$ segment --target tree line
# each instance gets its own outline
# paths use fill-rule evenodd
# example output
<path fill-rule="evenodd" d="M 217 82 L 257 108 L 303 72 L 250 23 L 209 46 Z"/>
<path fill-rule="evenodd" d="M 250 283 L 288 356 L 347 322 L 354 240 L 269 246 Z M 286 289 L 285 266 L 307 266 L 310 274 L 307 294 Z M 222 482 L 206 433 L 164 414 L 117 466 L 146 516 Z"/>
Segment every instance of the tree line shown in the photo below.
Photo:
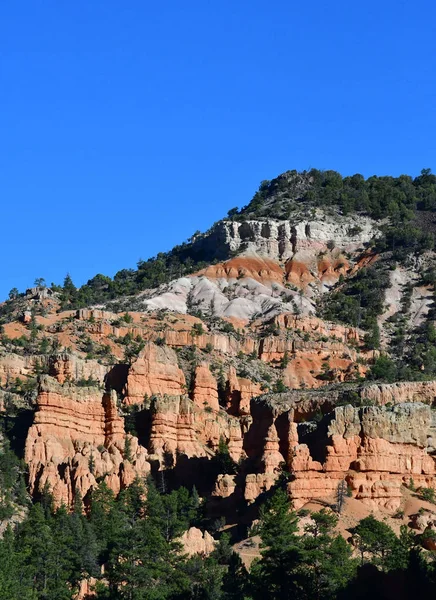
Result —
<path fill-rule="evenodd" d="M 233 549 L 228 534 L 218 533 L 215 550 L 208 556 L 186 556 L 179 541 L 181 534 L 191 526 L 201 526 L 204 521 L 204 507 L 194 488 L 190 492 L 183 488 L 162 493 L 151 478 L 144 482 L 137 480 L 116 497 L 103 481 L 88 500 L 88 512 L 84 514 L 82 499 L 77 496 L 72 511 L 63 506 L 55 509 L 48 488 L 30 508 L 25 519 L 14 526 L 8 525 L 0 542 L 0 599 L 11 600 L 73 600 L 82 579 L 94 577 L 96 598 L 102 600 L 265 600 L 327 600 L 355 598 L 411 598 L 412 594 L 430 594 L 436 591 L 435 555 L 422 552 L 419 537 L 403 526 L 398 537 L 386 523 L 370 517 L 361 520 L 352 532 L 352 545 L 335 531 L 338 517 L 330 510 L 322 509 L 308 517 L 304 510 L 298 514 L 292 510 L 286 492 L 278 488 L 261 507 L 259 519 L 251 534 L 261 536 L 260 554 L 248 570 Z M 388 595 L 392 581 L 403 582 L 401 596 Z"/>

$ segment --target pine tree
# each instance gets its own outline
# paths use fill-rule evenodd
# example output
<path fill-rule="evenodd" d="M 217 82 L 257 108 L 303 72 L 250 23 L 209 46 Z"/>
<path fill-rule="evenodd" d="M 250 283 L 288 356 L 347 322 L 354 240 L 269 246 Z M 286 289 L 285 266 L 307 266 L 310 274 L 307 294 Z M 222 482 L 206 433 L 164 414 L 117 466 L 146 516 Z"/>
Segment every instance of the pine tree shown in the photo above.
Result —
<path fill-rule="evenodd" d="M 388 570 L 390 557 L 397 543 L 397 539 L 394 532 L 387 524 L 377 520 L 371 515 L 359 521 L 354 531 L 358 548 L 361 554 L 362 565 L 366 557 L 374 564 Z"/>
<path fill-rule="evenodd" d="M 225 571 L 225 567 L 219 565 L 213 556 L 210 556 L 205 558 L 198 555 L 195 555 L 180 566 L 189 583 L 186 592 L 178 596 L 178 600 L 223 600 L 222 587 L 223 578 Z"/>
<path fill-rule="evenodd" d="M 73 569 L 68 558 L 63 552 L 63 546 L 58 537 L 54 536 L 51 527 L 51 517 L 47 518 L 42 505 L 36 504 L 31 508 L 28 518 L 19 529 L 18 538 L 18 551 L 25 556 L 24 563 L 33 584 L 33 590 L 39 598 L 46 600 L 72 600 L 75 590 L 65 584 L 71 579 Z"/>
<path fill-rule="evenodd" d="M 64 307 L 69 304 L 73 304 L 77 298 L 77 290 L 75 286 L 69 273 L 68 272 L 64 279 L 61 296 L 61 302 Z"/>
<path fill-rule="evenodd" d="M 261 548 L 261 559 L 252 566 L 253 598 L 259 600 L 266 598 L 273 600 L 294 600 L 299 588 L 297 579 L 298 571 L 302 561 L 302 554 L 297 534 L 297 517 L 295 513 L 290 511 L 290 507 L 286 491 L 278 490 L 267 504 L 261 508 L 259 532 L 262 539 Z"/>
<path fill-rule="evenodd" d="M 4 532 L 3 537 L 0 541 L 0 598 L 4 599 L 37 600 L 36 592 L 32 588 L 32 582 L 29 569 L 24 562 L 25 554 L 17 551 L 15 535 L 10 525 Z"/>
<path fill-rule="evenodd" d="M 345 588 L 348 583 L 355 575 L 357 564 L 351 557 L 352 550 L 345 540 L 340 536 L 334 534 L 334 529 L 339 519 L 333 514 L 324 509 L 311 515 L 312 522 L 305 527 L 304 534 L 301 540 L 303 555 L 303 561 L 299 570 L 302 593 L 300 597 L 312 600 L 332 599 L 336 598 L 338 591 Z"/>
<path fill-rule="evenodd" d="M 215 549 L 211 556 L 218 564 L 224 566 L 225 570 L 222 575 L 222 597 L 226 600 L 240 600 L 244 599 L 248 588 L 248 573 L 239 555 L 232 548 L 230 544 L 230 536 L 224 532 L 221 536 Z"/>
<path fill-rule="evenodd" d="M 120 502 L 127 519 L 110 554 L 107 574 L 110 592 L 114 598 L 136 600 L 164 599 L 174 597 L 188 589 L 189 581 L 183 567 L 185 560 L 180 552 L 180 545 L 176 540 L 186 523 L 182 502 L 186 496 L 173 492 L 165 496 L 160 495 L 151 479 L 147 482 L 146 500 L 144 496 L 144 488 L 138 480 L 124 491 Z"/>
<path fill-rule="evenodd" d="M 99 558 L 102 563 L 106 562 L 108 558 L 108 548 L 112 547 L 120 535 L 121 531 L 125 525 L 126 519 L 125 514 L 120 509 L 120 503 L 115 501 L 115 496 L 112 490 L 109 489 L 104 481 L 98 487 L 92 491 L 90 502 L 89 521 L 92 530 L 97 543 Z"/>

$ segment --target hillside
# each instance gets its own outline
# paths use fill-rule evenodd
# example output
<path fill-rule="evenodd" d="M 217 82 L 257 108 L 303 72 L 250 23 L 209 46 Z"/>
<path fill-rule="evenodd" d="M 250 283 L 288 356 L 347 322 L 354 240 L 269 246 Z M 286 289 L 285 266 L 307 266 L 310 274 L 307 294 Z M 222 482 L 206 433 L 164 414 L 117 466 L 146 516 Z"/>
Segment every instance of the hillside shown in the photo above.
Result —
<path fill-rule="evenodd" d="M 259 552 L 256 525 L 259 515 L 265 527 L 264 503 L 276 489 L 284 490 L 303 523 L 311 528 L 310 514 L 326 506 L 338 516 L 330 529 L 350 540 L 360 520 L 372 514 L 389 525 L 396 534 L 410 535 L 410 551 L 435 551 L 436 521 L 436 376 L 435 283 L 436 177 L 427 169 L 418 177 L 342 177 L 334 171 L 301 172 L 289 171 L 262 185 L 248 204 L 171 251 L 117 273 L 113 279 L 98 274 L 78 290 L 68 275 L 62 285 L 45 286 L 44 281 L 22 293 L 14 289 L 0 308 L 0 409 L 4 465 L 0 464 L 3 523 L 28 522 L 29 506 L 50 500 L 54 512 L 61 506 L 91 515 L 96 497 L 103 491 L 125 503 L 130 489 L 153 478 L 164 499 L 186 486 L 202 513 L 185 519 L 176 531 L 188 553 L 210 554 L 223 532 L 227 530 L 234 548 L 248 565 Z M 111 578 L 125 559 L 109 557 L 110 538 L 73 586 L 101 579 L 101 567 L 108 564 Z M 122 589 L 125 573 L 118 580 L 117 594 Z M 348 553 L 357 552 L 355 539 Z"/>

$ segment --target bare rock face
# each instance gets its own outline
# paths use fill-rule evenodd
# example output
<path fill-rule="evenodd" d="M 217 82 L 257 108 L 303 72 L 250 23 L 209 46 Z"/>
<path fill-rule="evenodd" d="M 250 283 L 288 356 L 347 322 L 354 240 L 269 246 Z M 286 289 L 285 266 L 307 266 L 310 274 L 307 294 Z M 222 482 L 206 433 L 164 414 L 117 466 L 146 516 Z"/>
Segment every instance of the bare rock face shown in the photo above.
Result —
<path fill-rule="evenodd" d="M 421 484 L 435 487 L 436 463 L 434 457 L 427 453 L 427 440 L 431 433 L 432 425 L 432 417 L 430 407 L 421 403 L 403 403 L 390 408 L 372 406 L 361 408 L 354 408 L 348 405 L 334 409 L 333 418 L 328 426 L 325 447 L 326 454 L 322 463 L 311 463 L 307 455 L 308 447 L 301 448 L 301 443 L 294 446 L 294 455 L 298 459 L 303 451 L 307 461 L 293 461 L 292 467 L 295 472 L 295 480 L 289 484 L 289 492 L 297 508 L 313 497 L 325 497 L 334 492 L 339 481 L 346 479 L 352 491 L 353 496 L 374 507 L 381 506 L 393 510 L 399 507 L 401 496 L 401 485 L 408 482 L 411 476 Z"/>
<path fill-rule="evenodd" d="M 165 341 L 168 346 L 175 348 L 181 348 L 192 345 L 203 350 L 209 345 L 215 350 L 221 353 L 236 356 L 241 351 L 247 354 L 250 354 L 257 350 L 257 341 L 252 338 L 247 337 L 239 341 L 234 337 L 230 335 L 219 333 L 211 333 L 207 332 L 193 338 L 190 330 L 178 331 L 167 330 L 164 334 Z"/>
<path fill-rule="evenodd" d="M 242 433 L 241 426 L 238 420 L 227 415 L 224 411 L 216 412 L 200 409 L 186 396 L 167 396 L 163 397 L 154 397 L 151 402 L 151 431 L 149 445 L 150 453 L 158 457 L 162 464 L 172 456 L 173 465 L 181 455 L 189 458 L 198 457 L 211 457 L 218 446 L 222 437 L 227 443 L 230 454 L 234 460 L 239 460 L 242 454 Z"/>
<path fill-rule="evenodd" d="M 373 402 L 378 405 L 384 405 L 389 403 L 394 404 L 406 402 L 421 402 L 430 406 L 434 405 L 436 397 L 436 381 L 424 381 L 422 382 L 402 382 L 387 384 L 375 384 L 367 386 L 362 390 L 361 394 L 362 398 Z"/>
<path fill-rule="evenodd" d="M 235 492 L 236 488 L 235 475 L 223 474 L 218 475 L 214 490 L 211 495 L 215 497 L 225 498 L 229 497 Z"/>
<path fill-rule="evenodd" d="M 375 221 L 365 217 L 330 216 L 321 211 L 310 220 L 303 218 L 294 222 L 273 220 L 250 220 L 242 222 L 222 221 L 216 224 L 207 235 L 199 237 L 193 246 L 193 252 L 201 252 L 204 256 L 225 261 L 217 264 L 213 264 L 190 277 L 182 277 L 144 295 L 144 305 L 147 310 L 166 309 L 186 313 L 188 302 L 194 302 L 202 311 L 210 310 L 214 315 L 248 321 L 255 315 L 271 316 L 290 311 L 311 314 L 315 312 L 313 298 L 326 291 L 338 281 L 339 277 L 352 271 L 353 266 L 346 257 L 346 253 L 353 253 L 378 233 Z M 237 257 L 228 259 L 233 253 L 239 253 Z M 298 294 L 298 290 L 304 291 L 303 295 Z"/>
<path fill-rule="evenodd" d="M 219 402 L 218 397 L 217 382 L 214 376 L 213 376 L 207 363 L 202 364 L 197 366 L 195 370 L 193 395 L 192 397 L 195 404 L 200 408 L 208 407 L 215 411 L 219 411 Z"/>
<path fill-rule="evenodd" d="M 25 459 L 29 467 L 29 480 L 30 492 L 37 495 L 48 485 L 57 504 L 65 503 L 69 507 L 77 493 L 84 499 L 89 489 L 97 484 L 97 478 L 104 478 L 109 487 L 116 492 L 132 482 L 136 474 L 145 475 L 150 471 L 146 450 L 138 445 L 136 438 L 129 437 L 130 453 L 130 461 L 125 458 L 126 437 L 122 418 L 118 415 L 115 394 L 104 394 L 97 388 L 78 388 L 69 384 L 63 386 L 46 375 L 41 381 L 34 421 L 28 433 L 25 449 Z"/>
<path fill-rule="evenodd" d="M 209 533 L 208 531 L 203 532 L 199 529 L 195 527 L 192 527 L 185 531 L 179 540 L 183 548 L 183 552 L 189 556 L 192 556 L 196 554 L 203 556 L 207 556 L 214 551 L 216 543 L 213 537 Z"/>
<path fill-rule="evenodd" d="M 293 222 L 270 219 L 262 221 L 258 220 L 248 220 L 243 222 L 227 221 L 221 221 L 212 228 L 209 235 L 198 240 L 197 245 L 211 254 L 211 258 L 220 258 L 232 252 L 258 253 L 262 256 L 275 260 L 282 260 L 293 257 L 304 258 L 314 251 L 319 252 L 328 249 L 327 244 L 334 241 L 334 245 L 348 251 L 354 250 L 371 239 L 376 229 L 374 221 L 367 217 L 359 217 L 360 232 L 356 232 L 356 219 L 352 217 L 330 216 L 321 211 L 311 219 L 303 219 Z"/>
<path fill-rule="evenodd" d="M 178 367 L 176 353 L 170 348 L 157 346 L 154 344 L 148 343 L 138 358 L 131 366 L 129 370 L 125 392 L 125 405 L 137 404 L 141 404 L 146 396 L 150 397 L 154 395 L 158 395 L 181 396 L 184 392 L 186 382 L 182 370 Z"/>
<path fill-rule="evenodd" d="M 424 510 L 415 514 L 411 515 L 410 520 L 411 518 L 411 526 L 416 529 L 422 532 L 430 525 L 436 525 L 436 513 L 433 511 Z"/>
<path fill-rule="evenodd" d="M 34 359 L 30 356 L 21 356 L 17 354 L 10 353 L 6 354 L 0 354 L 0 385 L 5 385 L 9 382 L 13 382 L 17 378 L 25 378 L 33 374 L 34 368 Z"/>
<path fill-rule="evenodd" d="M 199 457 L 206 456 L 207 452 L 197 437 L 195 422 L 195 407 L 192 401 L 185 396 L 168 396 L 157 398 L 153 398 L 151 406 L 152 419 L 149 451 L 164 461 L 165 456 L 171 456 L 175 460 L 176 456 L 183 454 L 189 457 Z"/>
<path fill-rule="evenodd" d="M 67 381 L 73 382 L 83 380 L 93 380 L 99 383 L 103 383 L 105 376 L 110 368 L 103 365 L 94 360 L 84 360 L 79 357 L 69 353 L 62 353 L 50 356 L 48 365 L 49 369 L 49 375 L 55 378 L 58 382 L 62 384 Z"/>
<path fill-rule="evenodd" d="M 389 442 L 416 445 L 425 449 L 427 440 L 427 434 L 432 424 L 432 416 L 429 407 L 420 403 L 403 403 L 390 409 L 377 406 L 369 406 L 358 409 L 348 406 L 335 408 L 334 419 L 329 425 L 328 434 L 332 436 L 340 435 L 346 438 L 356 435 L 360 435 L 366 438 L 374 439 L 381 438 Z"/>
<path fill-rule="evenodd" d="M 417 486 L 436 488 L 436 457 L 433 450 L 434 422 L 431 407 L 419 402 L 401 403 L 390 407 L 380 406 L 367 406 L 356 408 L 350 405 L 331 407 L 339 399 L 326 392 L 301 393 L 294 391 L 272 397 L 266 396 L 253 400 L 251 404 L 252 421 L 244 437 L 244 449 L 256 470 L 245 477 L 245 497 L 249 502 L 273 485 L 281 471 L 281 463 L 285 463 L 291 475 L 288 491 L 296 509 L 313 499 L 321 499 L 334 503 L 339 482 L 345 480 L 353 496 L 374 508 L 381 507 L 394 511 L 399 508 L 402 497 L 401 487 L 412 478 Z M 306 420 L 315 415 L 326 414 L 319 422 Z"/>
<path fill-rule="evenodd" d="M 249 278 L 260 283 L 270 285 L 274 282 L 279 283 L 283 283 L 283 270 L 278 262 L 261 256 L 241 256 L 229 260 L 225 262 L 212 265 L 203 270 L 199 271 L 198 276 L 203 275 L 209 279 L 213 280 L 222 279 L 231 279 L 235 280 L 245 278 Z"/>
<path fill-rule="evenodd" d="M 280 464 L 284 462 L 284 458 L 280 451 L 279 438 L 275 424 L 271 424 L 266 434 L 264 442 L 262 459 L 263 469 L 266 474 L 276 473 Z"/>
<path fill-rule="evenodd" d="M 275 484 L 277 476 L 273 474 L 256 473 L 258 474 L 248 474 L 245 479 L 245 486 L 244 497 L 247 502 L 252 502 L 261 494 L 269 490 Z"/>
<path fill-rule="evenodd" d="M 250 403 L 252 398 L 261 394 L 261 388 L 260 384 L 245 378 L 237 377 L 236 371 L 234 367 L 230 367 L 228 376 L 227 387 L 227 400 L 230 414 L 237 415 L 250 415 Z"/>

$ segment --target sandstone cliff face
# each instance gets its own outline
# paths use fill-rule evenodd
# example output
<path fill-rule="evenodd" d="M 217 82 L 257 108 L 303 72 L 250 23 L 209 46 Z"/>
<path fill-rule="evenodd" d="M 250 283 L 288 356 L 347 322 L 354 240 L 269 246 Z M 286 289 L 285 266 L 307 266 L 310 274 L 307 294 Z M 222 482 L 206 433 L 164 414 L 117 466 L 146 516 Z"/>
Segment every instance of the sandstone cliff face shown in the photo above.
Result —
<path fill-rule="evenodd" d="M 173 350 L 167 347 L 160 347 L 153 344 L 148 344 L 139 357 L 131 366 L 129 370 L 125 392 L 125 405 L 140 404 L 144 401 L 145 396 L 149 396 L 157 395 L 161 396 L 166 394 L 179 396 L 184 393 L 186 383 L 184 375 L 177 363 L 177 358 Z"/>
<path fill-rule="evenodd" d="M 65 503 L 69 507 L 78 492 L 83 499 L 89 490 L 97 484 L 97 479 L 104 478 L 107 484 L 116 492 L 133 481 L 135 474 L 144 475 L 149 472 L 146 450 L 138 445 L 136 438 L 129 437 L 131 461 L 126 460 L 124 456 L 126 440 L 123 422 L 117 411 L 115 393 L 105 394 L 97 388 L 78 388 L 71 385 L 61 385 L 46 375 L 41 381 L 34 421 L 28 433 L 25 450 L 25 459 L 29 467 L 29 484 L 31 493 L 35 495 L 42 492 L 47 483 L 57 504 Z"/>
<path fill-rule="evenodd" d="M 197 246 L 207 252 L 213 258 L 227 257 L 229 253 L 256 252 L 265 257 L 275 260 L 281 260 L 298 256 L 304 257 L 314 251 L 319 252 L 327 249 L 327 242 L 334 240 L 336 245 L 348 251 L 354 250 L 371 239 L 376 229 L 375 222 L 367 217 L 359 217 L 359 226 L 362 230 L 357 233 L 355 228 L 356 222 L 355 217 L 330 217 L 324 213 L 319 213 L 312 219 L 304 219 L 294 222 L 270 219 L 262 221 L 250 220 L 242 222 L 228 221 L 221 221 L 215 225 L 207 236 L 198 240 Z"/>
<path fill-rule="evenodd" d="M 29 467 L 31 492 L 37 496 L 48 482 L 58 502 L 71 503 L 76 493 L 85 495 L 103 478 L 116 493 L 137 476 L 146 476 L 152 463 L 159 469 L 205 463 L 213 457 L 221 439 L 227 443 L 231 456 L 242 465 L 239 476 L 220 474 L 210 490 L 216 500 L 244 496 L 249 502 L 274 485 L 285 463 L 291 474 L 289 493 L 297 508 L 315 497 L 332 502 L 339 482 L 345 479 L 354 497 L 374 507 L 381 506 L 393 511 L 400 505 L 401 485 L 412 477 L 416 485 L 435 486 L 434 457 L 436 438 L 432 409 L 436 396 L 436 382 L 403 382 L 395 384 L 349 385 L 351 393 L 368 407 L 336 406 L 347 401 L 346 386 L 333 385 L 362 378 L 375 355 L 364 348 L 364 331 L 327 322 L 312 315 L 315 296 L 336 281 L 339 275 L 354 272 L 353 260 L 345 257 L 344 252 L 354 252 L 362 242 L 348 232 L 349 222 L 313 224 L 226 223 L 226 242 L 244 255 L 216 264 L 193 276 L 182 278 L 159 290 L 142 294 L 146 309 L 169 307 L 181 312 L 133 312 L 128 320 L 110 312 L 96 309 L 38 317 L 48 336 L 69 349 L 50 356 L 42 367 L 51 375 L 42 378 L 37 400 L 35 417 L 27 439 L 25 453 Z M 0 411 L 12 397 L 7 382 L 35 375 L 35 358 L 8 354 L 0 357 L 0 379 L 9 391 L 0 390 Z M 110 352 L 121 363 L 124 350 L 122 339 L 126 335 L 146 341 L 145 348 L 130 366 L 100 359 Z M 142 443 L 126 434 L 122 415 L 138 404 Z M 189 303 L 210 315 L 225 318 L 204 320 L 184 313 Z M 287 393 L 260 395 L 279 381 L 293 389 Z M 9 325 L 8 335 L 19 337 L 28 331 L 22 322 Z M 96 352 L 90 360 L 82 345 L 85 339 L 107 352 Z M 80 387 L 88 380 L 97 382 L 101 387 Z M 368 255 L 362 264 L 374 259 Z"/>
<path fill-rule="evenodd" d="M 195 370 L 194 380 L 193 399 L 194 404 L 200 408 L 208 407 L 215 411 L 219 411 L 219 404 L 217 382 L 214 376 L 213 376 L 207 363 L 202 364 L 197 366 Z"/>
<path fill-rule="evenodd" d="M 261 385 L 246 378 L 237 377 L 236 371 L 234 367 L 230 367 L 228 375 L 227 386 L 226 392 L 228 405 L 229 414 L 242 416 L 242 415 L 250 415 L 250 403 L 252 398 L 262 394 Z"/>
<path fill-rule="evenodd" d="M 408 482 L 411 477 L 420 485 L 434 487 L 436 483 L 435 478 L 435 458 L 428 453 L 428 440 L 432 437 L 434 424 L 431 409 L 422 403 L 402 403 L 392 408 L 374 407 L 354 408 L 350 406 L 336 408 L 333 413 L 333 418 L 328 426 L 324 460 L 317 462 L 309 459 L 310 449 L 306 444 L 295 444 L 294 449 L 295 456 L 291 462 L 291 467 L 295 474 L 295 480 L 289 483 L 289 492 L 296 506 L 304 504 L 309 498 L 326 497 L 334 493 L 339 481 L 346 480 L 351 489 L 353 496 L 374 507 L 381 506 L 393 511 L 399 507 L 401 498 L 401 485 Z M 301 455 L 306 456 L 307 462 L 301 461 Z"/>
<path fill-rule="evenodd" d="M 237 461 L 242 455 L 242 429 L 238 420 L 229 416 L 223 411 L 217 413 L 197 407 L 187 396 L 153 397 L 150 405 L 151 417 L 151 430 L 149 446 L 150 453 L 157 456 L 163 465 L 167 456 L 172 456 L 174 464 L 182 454 L 188 458 L 199 457 L 211 457 L 218 446 L 221 437 L 227 442 L 230 454 Z"/>
<path fill-rule="evenodd" d="M 425 381 L 423 382 L 403 382 L 388 384 L 375 384 L 367 386 L 362 389 L 362 398 L 373 402 L 378 405 L 385 405 L 389 403 L 395 404 L 405 402 L 421 402 L 432 406 L 436 406 L 436 381 Z"/>
<path fill-rule="evenodd" d="M 185 396 L 168 396 L 164 398 L 152 398 L 151 408 L 152 418 L 150 441 L 150 453 L 157 456 L 164 463 L 166 454 L 175 460 L 177 455 L 185 454 L 189 457 L 199 457 L 208 455 L 206 450 L 200 442 L 196 435 L 195 420 L 195 405 Z"/>
<path fill-rule="evenodd" d="M 69 353 L 61 353 L 59 354 L 51 355 L 48 362 L 49 375 L 55 378 L 58 382 L 62 384 L 67 381 L 73 382 L 81 380 L 92 380 L 102 383 L 110 367 L 101 364 L 96 360 L 84 360 L 77 356 Z"/>
<path fill-rule="evenodd" d="M 333 408 L 334 403 L 339 400 L 324 392 L 303 394 L 291 392 L 270 400 L 267 396 L 253 401 L 251 407 L 252 422 L 244 438 L 244 449 L 256 468 L 256 472 L 247 474 L 245 480 L 245 499 L 250 501 L 272 486 L 281 472 L 281 463 L 286 465 L 291 475 L 288 491 L 296 509 L 313 499 L 334 502 L 338 484 L 345 479 L 353 496 L 374 508 L 383 507 L 393 512 L 399 508 L 402 497 L 401 486 L 413 479 L 416 486 L 436 487 L 436 456 L 434 449 L 436 418 L 430 407 L 420 402 L 399 403 L 392 407 L 374 406 L 355 408 L 350 405 Z M 304 420 L 324 411 L 325 416 L 319 423 Z"/>
<path fill-rule="evenodd" d="M 435 486 L 433 456 L 436 437 L 432 409 L 436 389 L 434 381 L 355 387 L 353 393 L 372 406 L 360 408 L 334 406 L 343 401 L 341 388 L 316 391 L 312 389 L 330 382 L 320 375 L 327 355 L 334 381 L 346 381 L 349 366 L 355 364 L 362 333 L 356 329 L 326 324 L 318 319 L 283 313 L 276 320 L 279 334 L 242 342 L 235 337 L 207 332 L 193 338 L 188 331 L 175 330 L 171 333 L 174 345 L 183 344 L 185 336 L 196 343 L 199 350 L 213 339 L 220 352 L 224 349 L 233 360 L 241 354 L 242 343 L 268 365 L 280 364 L 287 358 L 287 364 L 281 367 L 284 381 L 299 387 L 305 381 L 309 391 L 295 390 L 281 394 L 261 396 L 261 385 L 247 377 L 240 377 L 232 363 L 224 373 L 226 385 L 221 401 L 227 408 L 220 407 L 216 369 L 212 372 L 208 360 L 197 362 L 191 373 L 190 398 L 186 394 L 186 379 L 173 349 L 148 342 L 139 357 L 124 372 L 117 384 L 122 393 L 121 410 L 138 403 L 144 416 L 143 430 L 147 432 L 141 447 L 135 437 L 126 436 L 115 393 L 96 388 L 77 387 L 76 382 L 90 378 L 115 386 L 114 379 L 106 366 L 69 354 L 54 355 L 47 364 L 52 377 L 44 376 L 41 381 L 34 421 L 27 438 L 25 456 L 29 466 L 31 493 L 38 494 L 49 483 L 57 502 L 71 503 L 77 492 L 84 496 L 102 477 L 116 493 L 137 475 L 144 476 L 150 471 L 150 462 L 158 460 L 159 469 L 177 465 L 180 459 L 211 459 L 221 439 L 225 440 L 234 461 L 248 459 L 253 468 L 244 471 L 245 483 L 241 490 L 232 476 L 221 475 L 215 485 L 214 496 L 226 498 L 239 491 L 249 502 L 273 485 L 285 463 L 292 474 L 288 492 L 297 507 L 314 498 L 333 498 L 339 482 L 345 479 L 354 496 L 366 503 L 394 510 L 399 505 L 402 484 L 413 477 L 416 485 Z M 321 415 L 325 416 L 318 426 L 303 423 Z M 130 449 L 128 461 L 125 455 L 126 439 Z M 25 362 L 18 361 L 20 369 L 26 368 Z"/>

